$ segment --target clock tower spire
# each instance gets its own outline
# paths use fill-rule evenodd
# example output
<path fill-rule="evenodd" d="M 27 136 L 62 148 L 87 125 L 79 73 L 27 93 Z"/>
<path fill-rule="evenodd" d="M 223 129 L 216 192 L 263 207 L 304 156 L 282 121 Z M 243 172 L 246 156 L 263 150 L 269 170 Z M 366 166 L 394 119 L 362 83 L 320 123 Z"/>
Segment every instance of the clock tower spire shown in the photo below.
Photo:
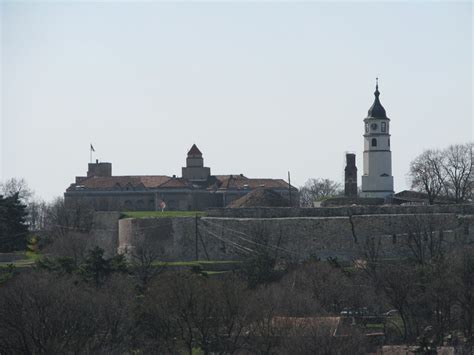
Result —
<path fill-rule="evenodd" d="M 361 197 L 378 197 L 385 198 L 393 194 L 394 190 L 391 162 L 391 156 L 389 123 L 390 119 L 387 117 L 386 112 L 379 99 L 380 94 L 378 86 L 378 78 L 376 78 L 376 88 L 374 94 L 375 97 L 374 102 L 368 111 L 368 115 L 364 120 L 365 129 L 364 136 L 363 168 L 362 183 L 362 190 Z"/>

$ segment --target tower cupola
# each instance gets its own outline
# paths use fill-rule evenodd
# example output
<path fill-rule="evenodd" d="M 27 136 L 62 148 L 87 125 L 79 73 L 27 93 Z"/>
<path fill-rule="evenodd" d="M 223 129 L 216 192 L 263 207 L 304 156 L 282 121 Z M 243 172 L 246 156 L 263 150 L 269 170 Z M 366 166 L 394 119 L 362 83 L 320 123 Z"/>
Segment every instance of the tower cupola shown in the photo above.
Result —
<path fill-rule="evenodd" d="M 189 151 L 188 150 L 187 156 L 191 158 L 203 157 L 202 156 L 202 154 L 198 147 L 195 145 L 197 144 L 193 144 Z"/>
<path fill-rule="evenodd" d="M 378 89 L 378 78 L 376 78 L 376 89 L 374 93 L 375 99 L 373 104 L 369 109 L 367 118 L 375 118 L 386 119 L 386 117 L 387 119 L 386 112 L 379 99 L 380 93 Z"/>

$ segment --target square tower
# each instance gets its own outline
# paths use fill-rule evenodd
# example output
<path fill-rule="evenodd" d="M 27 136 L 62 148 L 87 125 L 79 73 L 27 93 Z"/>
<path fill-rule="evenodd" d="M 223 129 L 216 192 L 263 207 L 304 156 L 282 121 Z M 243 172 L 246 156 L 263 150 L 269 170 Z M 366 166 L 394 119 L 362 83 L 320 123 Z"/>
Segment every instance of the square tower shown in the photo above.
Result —
<path fill-rule="evenodd" d="M 182 167 L 182 177 L 192 182 L 200 182 L 207 181 L 210 175 L 210 167 L 204 167 L 203 158 L 201 152 L 195 144 L 194 144 L 188 152 L 186 162 L 186 167 Z"/>
<path fill-rule="evenodd" d="M 381 104 L 379 99 L 378 80 L 376 81 L 375 99 L 373 104 L 368 111 L 368 115 L 364 120 L 364 141 L 363 164 L 362 187 L 361 197 L 371 197 L 386 198 L 394 193 L 391 158 L 390 137 L 390 120 L 387 116 L 384 108 Z"/>

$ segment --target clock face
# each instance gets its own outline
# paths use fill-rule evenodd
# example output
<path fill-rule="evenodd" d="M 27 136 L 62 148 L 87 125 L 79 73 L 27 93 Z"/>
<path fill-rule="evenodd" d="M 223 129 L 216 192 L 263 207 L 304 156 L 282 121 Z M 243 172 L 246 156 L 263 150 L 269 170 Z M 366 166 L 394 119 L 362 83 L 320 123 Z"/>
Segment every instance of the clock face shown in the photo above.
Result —
<path fill-rule="evenodd" d="M 372 123 L 371 126 L 371 128 L 372 130 L 376 130 L 378 126 L 377 125 L 376 123 Z"/>

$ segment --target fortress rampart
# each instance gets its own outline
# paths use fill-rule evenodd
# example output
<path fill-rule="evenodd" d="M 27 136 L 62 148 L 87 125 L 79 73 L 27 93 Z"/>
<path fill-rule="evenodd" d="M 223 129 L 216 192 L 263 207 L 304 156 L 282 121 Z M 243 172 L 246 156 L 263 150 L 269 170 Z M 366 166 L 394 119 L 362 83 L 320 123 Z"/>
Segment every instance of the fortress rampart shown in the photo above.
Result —
<path fill-rule="evenodd" d="M 236 209 L 224 208 L 213 208 L 208 210 L 208 216 L 215 217 L 244 218 L 273 218 L 296 217 L 329 217 L 359 215 L 423 214 L 444 213 L 450 213 L 464 215 L 474 214 L 474 204 L 469 204 L 461 205 L 451 204 L 449 205 L 418 205 L 408 206 L 386 205 L 373 205 L 365 206 L 361 205 L 353 206 L 333 207 L 311 208 L 275 207 L 234 208 Z"/>
<path fill-rule="evenodd" d="M 444 206 L 382 207 L 373 206 L 367 207 L 303 209 L 287 208 L 216 210 L 209 211 L 209 217 L 195 218 L 191 217 L 163 218 L 122 219 L 118 221 L 118 251 L 128 253 L 142 247 L 157 250 L 162 260 L 193 260 L 197 257 L 202 260 L 240 260 L 262 249 L 268 250 L 277 255 L 301 261 L 311 257 L 318 257 L 322 259 L 333 257 L 343 260 L 350 260 L 361 257 L 368 253 L 377 253 L 379 257 L 388 258 L 408 252 L 407 238 L 418 238 L 424 241 L 433 237 L 445 246 L 474 243 L 474 219 L 473 206 Z M 253 212 L 254 216 L 245 218 L 240 216 L 250 216 Z M 224 215 L 234 215 L 231 217 L 221 217 Z"/>

